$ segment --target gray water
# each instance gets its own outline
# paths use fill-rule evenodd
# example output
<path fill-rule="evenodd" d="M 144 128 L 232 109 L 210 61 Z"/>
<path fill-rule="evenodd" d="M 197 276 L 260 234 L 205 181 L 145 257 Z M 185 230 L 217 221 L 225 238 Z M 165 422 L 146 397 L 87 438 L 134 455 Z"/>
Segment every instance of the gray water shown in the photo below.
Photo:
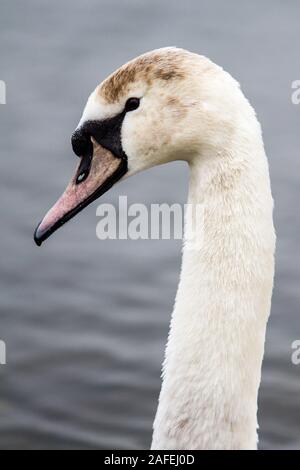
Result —
<path fill-rule="evenodd" d="M 277 271 L 271 318 L 269 323 L 259 404 L 260 446 L 266 449 L 300 448 L 300 368 L 291 363 L 291 342 L 300 338 L 299 303 L 299 202 L 300 192 L 299 125 L 300 107 L 291 103 L 291 82 L 300 78 L 298 40 L 299 33 L 300 3 L 290 0 L 240 1 L 102 0 L 74 1 L 2 0 L 0 6 L 0 79 L 7 83 L 7 105 L 0 105 L 1 237 L 1 255 L 0 338 L 7 343 L 7 366 L 0 366 L 0 447 L 33 449 L 148 448 L 160 384 L 160 370 L 180 265 L 180 241 L 100 241 L 95 237 L 97 202 L 60 231 L 41 250 L 34 246 L 32 236 L 34 226 L 62 191 L 76 164 L 70 146 L 70 136 L 76 126 L 87 97 L 94 87 L 119 65 L 145 51 L 167 45 L 177 45 L 208 56 L 235 76 L 256 109 L 263 128 L 276 204 L 275 219 L 278 234 Z M 117 203 L 119 194 L 127 194 L 130 202 L 186 202 L 188 174 L 185 164 L 177 163 L 149 171 L 120 184 L 103 197 L 102 202 Z"/>

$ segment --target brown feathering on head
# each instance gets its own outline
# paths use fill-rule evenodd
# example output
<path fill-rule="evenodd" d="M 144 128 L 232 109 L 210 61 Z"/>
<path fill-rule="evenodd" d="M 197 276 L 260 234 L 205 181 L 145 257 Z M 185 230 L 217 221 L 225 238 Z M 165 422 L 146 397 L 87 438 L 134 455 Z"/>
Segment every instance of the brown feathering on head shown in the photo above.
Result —
<path fill-rule="evenodd" d="M 175 48 L 168 48 L 147 53 L 127 63 L 110 76 L 100 85 L 99 90 L 100 94 L 109 104 L 119 100 L 122 96 L 126 95 L 129 85 L 138 80 L 142 80 L 149 84 L 155 79 L 165 80 L 178 79 L 184 79 L 185 73 L 183 63 L 183 51 Z"/>

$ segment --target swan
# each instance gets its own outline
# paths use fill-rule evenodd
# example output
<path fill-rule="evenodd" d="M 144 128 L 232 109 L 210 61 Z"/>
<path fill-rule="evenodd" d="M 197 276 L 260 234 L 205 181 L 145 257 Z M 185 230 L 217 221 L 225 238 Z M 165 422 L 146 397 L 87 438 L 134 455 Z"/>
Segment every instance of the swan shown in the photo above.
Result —
<path fill-rule="evenodd" d="M 202 204 L 203 210 L 202 231 L 202 246 L 195 250 L 184 243 L 180 278 L 163 365 L 162 384 L 153 430 L 152 449 L 196 449 L 253 450 L 258 447 L 257 402 L 265 340 L 266 326 L 270 311 L 274 272 L 275 235 L 273 224 L 273 206 L 268 165 L 263 143 L 261 129 L 254 110 L 231 75 L 205 57 L 182 49 L 168 47 L 146 53 L 125 64 L 100 84 L 90 96 L 72 138 L 73 151 L 80 159 L 79 165 L 65 192 L 35 230 L 35 241 L 39 246 L 55 231 L 117 182 L 148 168 L 176 160 L 186 160 L 190 168 L 188 204 Z M 186 223 L 194 216 L 188 212 Z"/>

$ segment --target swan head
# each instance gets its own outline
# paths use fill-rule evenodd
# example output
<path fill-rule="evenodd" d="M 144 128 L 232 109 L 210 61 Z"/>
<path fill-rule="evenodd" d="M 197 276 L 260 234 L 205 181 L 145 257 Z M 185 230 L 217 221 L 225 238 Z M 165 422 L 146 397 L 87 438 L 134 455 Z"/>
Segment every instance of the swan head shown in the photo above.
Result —
<path fill-rule="evenodd" d="M 47 214 L 36 230 L 35 241 L 39 245 L 60 227 L 106 191 L 119 180 L 151 167 L 176 160 L 185 160 L 191 162 L 206 147 L 219 145 L 230 134 L 232 117 L 236 111 L 238 88 L 235 81 L 219 67 L 204 57 L 178 48 L 163 48 L 145 54 L 124 65 L 98 86 L 89 97 L 78 126 L 72 137 L 73 152 L 81 159 L 75 174 L 71 180 L 64 194 Z"/>

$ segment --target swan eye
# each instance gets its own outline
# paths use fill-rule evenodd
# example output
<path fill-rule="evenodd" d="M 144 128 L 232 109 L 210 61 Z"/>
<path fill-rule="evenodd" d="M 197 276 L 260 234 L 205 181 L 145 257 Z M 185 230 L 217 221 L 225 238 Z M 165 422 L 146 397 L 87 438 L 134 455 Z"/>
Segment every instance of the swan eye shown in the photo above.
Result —
<path fill-rule="evenodd" d="M 132 111 L 138 108 L 140 104 L 140 99 L 138 98 L 129 98 L 126 103 L 125 107 L 125 111 L 128 112 Z"/>

